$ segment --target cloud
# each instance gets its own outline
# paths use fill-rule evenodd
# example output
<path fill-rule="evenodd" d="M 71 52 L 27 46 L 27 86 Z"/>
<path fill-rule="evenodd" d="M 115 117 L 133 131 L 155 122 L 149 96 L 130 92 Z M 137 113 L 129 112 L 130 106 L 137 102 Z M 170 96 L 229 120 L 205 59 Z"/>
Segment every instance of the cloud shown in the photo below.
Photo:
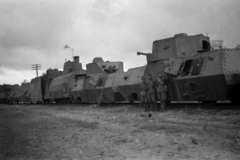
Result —
<path fill-rule="evenodd" d="M 36 76 L 36 73 L 33 71 L 29 72 L 31 71 L 25 70 L 21 70 L 21 72 L 11 69 L 3 67 L 1 67 L 0 70 L 0 84 L 19 84 L 25 80 L 29 81 L 28 82 L 32 81 L 30 80 Z M 41 76 L 41 71 L 40 74 Z"/>
<path fill-rule="evenodd" d="M 41 50 L 45 49 L 54 48 L 58 42 L 61 38 L 61 35 L 70 30 L 73 22 L 71 20 L 71 12 L 69 12 L 69 8 L 74 7 L 73 5 L 69 5 L 68 1 L 44 1 L 36 0 L 32 1 L 28 0 L 24 0 L 20 1 L 6 1 L 2 2 L 1 7 L 0 14 L 1 22 L 0 26 L 1 30 L 0 35 L 0 42 L 1 47 L 10 49 L 15 48 L 19 48 L 24 47 L 41 49 Z"/>
<path fill-rule="evenodd" d="M 196 33 L 196 32 L 205 34 L 209 35 L 211 39 L 220 39 L 224 40 L 224 43 L 229 47 L 235 47 L 239 40 L 240 33 L 239 31 L 240 23 L 239 19 L 240 13 L 238 6 L 240 6 L 240 1 L 231 0 L 227 1 L 214 0 L 208 1 L 210 0 L 194 1 L 186 0 L 178 1 L 174 3 L 170 0 L 165 10 L 171 15 L 169 16 L 177 20 L 173 22 L 174 26 L 178 25 L 184 32 L 189 33 Z"/>

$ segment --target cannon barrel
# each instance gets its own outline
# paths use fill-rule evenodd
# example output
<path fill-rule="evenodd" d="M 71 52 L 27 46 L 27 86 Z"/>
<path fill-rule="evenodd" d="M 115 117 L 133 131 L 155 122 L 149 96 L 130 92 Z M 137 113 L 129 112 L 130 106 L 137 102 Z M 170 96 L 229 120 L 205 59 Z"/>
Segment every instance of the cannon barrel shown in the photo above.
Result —
<path fill-rule="evenodd" d="M 147 56 L 149 53 L 137 52 L 137 55 L 143 55 Z"/>

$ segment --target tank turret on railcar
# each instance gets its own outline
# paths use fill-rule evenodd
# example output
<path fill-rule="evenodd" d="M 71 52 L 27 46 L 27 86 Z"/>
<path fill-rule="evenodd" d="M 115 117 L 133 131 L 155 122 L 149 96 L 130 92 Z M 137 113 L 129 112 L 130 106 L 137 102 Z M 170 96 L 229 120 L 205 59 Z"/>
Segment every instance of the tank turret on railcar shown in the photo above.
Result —
<path fill-rule="evenodd" d="M 215 102 L 219 100 L 230 100 L 235 103 L 239 103 L 239 86 L 240 80 L 239 76 L 240 68 L 240 63 L 237 62 L 240 60 L 240 53 L 239 49 L 221 49 L 213 51 L 210 50 L 210 41 L 209 37 L 200 34 L 200 35 L 189 36 L 186 34 L 178 34 L 171 38 L 155 41 L 153 43 L 152 53 L 149 54 L 138 52 L 138 55 L 146 55 L 148 64 L 147 64 L 144 76 L 147 77 L 150 73 L 155 80 L 159 72 L 163 74 L 167 81 L 167 89 L 168 87 L 167 98 L 168 101 L 192 101 L 211 102 Z"/>
<path fill-rule="evenodd" d="M 62 103 L 70 103 L 72 99 L 71 91 L 76 81 L 75 76 L 78 75 L 86 75 L 86 70 L 84 70 L 82 69 L 82 65 L 83 64 L 79 63 L 79 56 L 75 56 L 73 61 L 68 61 L 64 63 L 63 72 L 61 75 L 53 79 L 50 85 L 49 90 L 49 95 L 51 100 L 54 101 Z"/>
<path fill-rule="evenodd" d="M 123 63 L 121 62 L 113 62 L 105 61 L 100 57 L 95 57 L 92 63 L 87 64 L 87 77 L 78 79 L 77 83 L 76 84 L 72 91 L 74 97 L 77 102 L 88 102 L 92 103 L 103 102 L 110 102 L 123 101 L 125 100 L 123 96 L 121 95 L 117 89 L 117 85 L 116 81 L 119 74 L 123 73 Z"/>

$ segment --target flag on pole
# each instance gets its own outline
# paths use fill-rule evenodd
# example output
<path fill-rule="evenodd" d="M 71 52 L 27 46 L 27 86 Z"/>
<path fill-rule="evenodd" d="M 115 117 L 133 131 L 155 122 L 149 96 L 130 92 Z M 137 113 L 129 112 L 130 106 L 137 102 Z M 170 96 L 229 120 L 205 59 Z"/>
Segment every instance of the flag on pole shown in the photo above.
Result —
<path fill-rule="evenodd" d="M 64 49 L 65 49 L 72 48 L 66 44 L 64 47 Z"/>

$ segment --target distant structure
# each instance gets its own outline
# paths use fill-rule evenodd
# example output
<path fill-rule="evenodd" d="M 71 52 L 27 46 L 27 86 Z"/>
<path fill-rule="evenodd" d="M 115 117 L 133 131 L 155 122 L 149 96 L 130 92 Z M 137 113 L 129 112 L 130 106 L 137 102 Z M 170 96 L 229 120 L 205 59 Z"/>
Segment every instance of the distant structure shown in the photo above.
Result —
<path fill-rule="evenodd" d="M 211 40 L 210 45 L 211 43 L 211 50 L 216 50 L 225 48 L 223 42 L 223 40 Z"/>

